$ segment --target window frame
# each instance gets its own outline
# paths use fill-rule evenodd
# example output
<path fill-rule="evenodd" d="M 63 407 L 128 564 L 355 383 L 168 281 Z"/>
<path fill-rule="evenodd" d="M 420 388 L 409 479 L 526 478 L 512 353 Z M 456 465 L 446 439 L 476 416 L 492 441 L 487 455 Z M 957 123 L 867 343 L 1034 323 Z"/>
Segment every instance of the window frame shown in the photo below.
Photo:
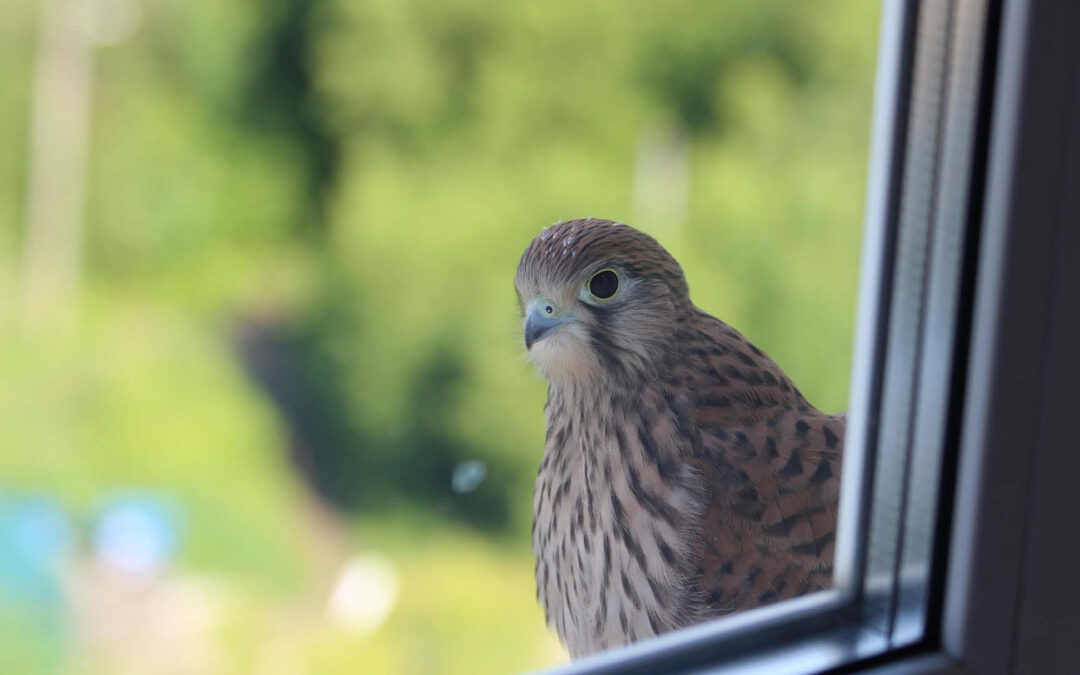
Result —
<path fill-rule="evenodd" d="M 1080 666 L 1080 646 L 1063 647 L 1055 636 L 1080 634 L 1080 580 L 1067 573 L 1080 567 L 1078 538 L 1061 537 L 1072 513 L 1080 513 L 1080 490 L 1069 489 L 1068 477 L 1080 475 L 1080 456 L 1072 430 L 1080 361 L 1072 353 L 1080 338 L 1080 269 L 1080 8 L 1066 0 L 886 0 L 883 4 L 857 324 L 834 588 L 587 658 L 551 672 L 565 674 L 672 672 L 722 668 L 737 672 L 1005 673 L 1014 671 L 1059 672 L 1062 665 Z M 920 131 L 912 116 L 921 81 L 916 60 L 927 31 L 919 13 L 944 10 L 948 39 L 934 86 L 941 87 L 932 198 L 957 203 L 931 205 L 919 313 L 923 346 L 900 365 L 926 376 L 910 382 L 909 405 L 889 407 L 889 369 L 898 357 L 889 342 L 902 225 L 906 167 Z M 904 476 L 909 477 L 916 450 L 934 459 L 922 475 L 936 492 L 936 509 L 920 536 L 930 538 L 916 603 L 905 601 L 899 564 L 886 584 L 892 588 L 889 629 L 882 631 L 869 604 L 867 544 L 875 529 L 875 468 L 883 459 L 880 432 L 890 415 L 909 414 Z M 913 634 L 897 640 L 895 627 L 903 612 L 916 612 L 921 623 Z M 954 241 L 938 242 L 943 217 L 952 218 Z M 900 533 L 908 532 L 903 519 L 911 504 L 900 505 Z M 944 320 L 950 331 L 930 335 Z M 917 427 L 930 438 L 910 438 Z M 981 41 L 973 57 L 970 40 Z"/>

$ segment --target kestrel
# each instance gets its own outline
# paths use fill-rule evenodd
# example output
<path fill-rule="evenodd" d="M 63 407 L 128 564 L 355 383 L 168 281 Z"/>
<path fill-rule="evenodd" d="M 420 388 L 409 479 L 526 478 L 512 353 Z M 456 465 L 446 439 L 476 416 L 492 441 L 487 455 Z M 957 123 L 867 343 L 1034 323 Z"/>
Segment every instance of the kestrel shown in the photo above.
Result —
<path fill-rule="evenodd" d="M 535 484 L 532 540 L 536 563 L 537 595 L 548 621 L 574 658 L 746 609 L 830 586 L 845 417 L 824 414 L 811 406 L 777 364 L 730 326 L 694 306 L 680 265 L 655 239 L 626 225 L 598 218 L 561 222 L 540 232 L 523 254 L 515 276 L 528 355 L 548 381 L 545 451 Z"/>

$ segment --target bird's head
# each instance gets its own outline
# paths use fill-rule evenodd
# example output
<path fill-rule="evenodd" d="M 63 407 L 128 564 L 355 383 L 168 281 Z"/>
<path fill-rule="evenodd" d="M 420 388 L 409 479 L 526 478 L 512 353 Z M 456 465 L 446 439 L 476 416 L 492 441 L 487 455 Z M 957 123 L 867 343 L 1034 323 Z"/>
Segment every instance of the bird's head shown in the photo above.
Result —
<path fill-rule="evenodd" d="M 691 310 L 686 280 L 678 263 L 655 239 L 622 223 L 593 218 L 560 222 L 544 230 L 530 243 L 521 258 L 516 275 L 516 288 L 523 315 L 525 344 L 531 359 L 550 382 L 581 381 L 607 376 L 622 379 L 656 372 L 671 349 L 679 318 Z"/>

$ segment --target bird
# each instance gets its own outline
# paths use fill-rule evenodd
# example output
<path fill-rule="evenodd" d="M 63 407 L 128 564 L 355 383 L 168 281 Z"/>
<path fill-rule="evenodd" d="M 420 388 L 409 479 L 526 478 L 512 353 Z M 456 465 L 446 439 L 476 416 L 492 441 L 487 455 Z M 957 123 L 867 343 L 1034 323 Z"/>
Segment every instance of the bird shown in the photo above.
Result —
<path fill-rule="evenodd" d="M 693 305 L 682 267 L 651 235 L 614 220 L 587 218 L 559 222 L 542 230 L 523 251 L 515 276 L 527 355 L 548 384 L 544 451 L 535 482 L 532 531 L 537 596 L 549 627 L 555 630 L 572 658 L 622 646 L 701 622 L 829 587 L 831 583 L 845 416 L 825 414 L 814 408 L 773 360 L 732 327 Z"/>

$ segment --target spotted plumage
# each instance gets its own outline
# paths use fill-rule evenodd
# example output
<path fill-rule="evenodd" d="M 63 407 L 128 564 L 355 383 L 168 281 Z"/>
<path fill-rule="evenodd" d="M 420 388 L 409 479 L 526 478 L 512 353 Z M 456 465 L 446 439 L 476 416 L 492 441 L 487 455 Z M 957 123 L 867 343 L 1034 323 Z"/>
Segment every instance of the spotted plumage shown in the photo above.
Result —
<path fill-rule="evenodd" d="M 538 598 L 550 623 L 574 657 L 660 634 L 705 620 L 826 587 L 830 584 L 844 419 L 816 411 L 770 358 L 728 325 L 693 306 L 681 267 L 655 239 L 626 225 L 597 219 L 561 222 L 541 232 L 523 253 L 516 276 L 529 356 L 549 383 L 545 451 L 535 485 L 533 534 Z"/>

